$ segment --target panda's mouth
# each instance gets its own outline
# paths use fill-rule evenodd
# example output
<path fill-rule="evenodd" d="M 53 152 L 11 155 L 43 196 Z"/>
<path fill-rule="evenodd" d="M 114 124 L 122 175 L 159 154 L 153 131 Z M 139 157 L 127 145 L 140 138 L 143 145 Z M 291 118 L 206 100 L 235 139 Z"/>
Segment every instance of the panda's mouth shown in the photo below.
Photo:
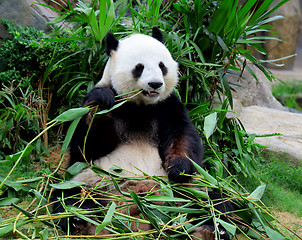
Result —
<path fill-rule="evenodd" d="M 153 91 L 145 91 L 145 90 L 142 92 L 145 96 L 150 97 L 155 97 L 159 95 L 159 92 Z"/>

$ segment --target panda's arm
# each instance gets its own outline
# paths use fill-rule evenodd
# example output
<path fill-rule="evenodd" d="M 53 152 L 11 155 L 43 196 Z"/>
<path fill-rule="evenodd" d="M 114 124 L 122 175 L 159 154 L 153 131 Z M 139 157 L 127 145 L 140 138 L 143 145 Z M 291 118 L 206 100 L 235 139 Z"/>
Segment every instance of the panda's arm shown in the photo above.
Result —
<path fill-rule="evenodd" d="M 186 110 L 183 105 L 175 94 L 172 94 L 165 102 L 164 101 L 159 119 L 159 127 L 158 131 L 159 137 L 159 153 L 162 159 L 164 167 L 168 174 L 169 179 L 174 182 L 188 182 L 191 178 L 180 173 L 193 174 L 196 170 L 189 158 L 200 165 L 202 165 L 203 155 L 203 147 L 201 143 L 200 137 L 189 117 Z"/>
<path fill-rule="evenodd" d="M 91 91 L 87 93 L 82 102 L 82 106 L 94 105 L 98 105 L 101 109 L 107 109 L 111 108 L 114 104 L 115 99 L 115 95 L 112 89 L 111 88 L 101 87 L 96 87 L 91 90 Z"/>
<path fill-rule="evenodd" d="M 94 118 L 91 124 L 93 113 L 88 113 L 87 115 L 83 116 L 78 125 L 75 131 L 70 144 L 70 153 L 69 166 L 77 162 L 82 162 L 86 159 L 89 163 L 91 160 L 95 160 L 109 153 L 114 150 L 118 142 L 118 138 L 115 130 L 113 121 L 111 117 L 111 113 L 104 114 Z M 98 106 L 98 110 L 109 109 L 114 105 L 115 96 L 113 91 L 109 88 L 94 88 L 83 98 L 82 106 L 93 105 Z M 86 134 L 88 136 L 85 143 Z M 85 153 L 84 150 L 84 143 L 85 145 Z"/>

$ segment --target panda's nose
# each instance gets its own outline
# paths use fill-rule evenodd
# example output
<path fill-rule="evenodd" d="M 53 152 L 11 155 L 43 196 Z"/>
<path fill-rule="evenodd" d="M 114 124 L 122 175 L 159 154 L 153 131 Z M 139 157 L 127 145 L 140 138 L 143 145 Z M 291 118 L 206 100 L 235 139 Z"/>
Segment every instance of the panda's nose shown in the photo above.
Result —
<path fill-rule="evenodd" d="M 161 87 L 163 84 L 162 82 L 149 82 L 148 85 L 155 90 Z"/>

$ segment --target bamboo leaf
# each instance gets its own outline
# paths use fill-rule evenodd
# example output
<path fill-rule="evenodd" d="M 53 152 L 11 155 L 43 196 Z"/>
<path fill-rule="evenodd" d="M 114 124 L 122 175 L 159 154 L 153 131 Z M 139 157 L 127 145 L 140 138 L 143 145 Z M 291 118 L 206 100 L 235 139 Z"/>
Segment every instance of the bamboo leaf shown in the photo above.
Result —
<path fill-rule="evenodd" d="M 9 163 L 17 161 L 17 160 L 23 153 L 23 157 L 25 157 L 29 155 L 32 151 L 34 148 L 33 146 L 29 146 L 26 150 L 25 148 L 25 153 L 24 150 L 11 155 L 6 156 L 5 158 L 8 162 L 6 163 Z M 3 164 L 7 161 L 1 161 L 1 164 Z"/>
<path fill-rule="evenodd" d="M 0 206 L 8 206 L 12 205 L 12 203 L 18 204 L 17 203 L 21 200 L 18 198 L 11 197 L 7 197 L 5 198 L 1 198 L 0 201 Z"/>
<path fill-rule="evenodd" d="M 150 195 L 152 196 L 148 196 L 144 197 L 144 199 L 149 200 L 153 202 L 158 202 L 156 201 L 161 202 L 189 202 L 191 201 L 186 199 L 173 197 L 164 196 Z"/>
<path fill-rule="evenodd" d="M 92 165 L 91 168 L 92 166 L 92 171 L 93 171 L 98 174 L 109 176 L 115 177 L 117 178 L 121 177 L 121 175 L 107 171 L 101 168 L 96 165 Z"/>
<path fill-rule="evenodd" d="M 196 213 L 200 214 L 203 213 L 207 213 L 209 212 L 200 208 L 192 208 L 191 206 L 185 207 L 176 207 L 166 206 L 154 205 L 150 205 L 151 208 L 155 208 L 164 212 L 181 213 Z"/>
<path fill-rule="evenodd" d="M 67 210 L 68 211 L 75 215 L 76 216 L 84 220 L 97 226 L 99 225 L 99 223 L 88 217 L 87 217 L 84 215 L 78 212 L 79 209 L 73 206 L 65 206 L 65 207 Z"/>
<path fill-rule="evenodd" d="M 96 115 L 100 115 L 105 114 L 119 107 L 127 102 L 127 100 L 123 101 L 113 106 L 112 108 L 103 110 L 96 113 Z"/>
<path fill-rule="evenodd" d="M 151 216 L 148 212 L 144 206 L 141 202 L 139 198 L 136 193 L 132 192 L 134 191 L 129 190 L 130 195 L 132 199 L 137 206 L 138 208 L 141 212 L 150 222 L 157 231 L 160 232 L 160 229 L 156 220 L 155 216 Z"/>
<path fill-rule="evenodd" d="M 248 196 L 248 198 L 253 199 L 261 199 L 264 193 L 266 186 L 267 185 L 263 184 L 259 186 Z"/>
<path fill-rule="evenodd" d="M 219 218 L 216 218 L 216 221 L 220 223 L 225 229 L 227 231 L 231 234 L 233 235 L 231 236 L 235 236 L 236 232 L 237 226 L 230 223 L 226 222 Z"/>
<path fill-rule="evenodd" d="M 38 201 L 39 202 L 40 202 L 43 207 L 45 205 L 48 204 L 47 198 L 46 200 L 45 197 L 42 196 L 40 192 L 39 193 L 36 189 L 32 189 L 28 191 L 34 193 L 35 196 Z"/>
<path fill-rule="evenodd" d="M 278 232 L 274 230 L 270 227 L 266 225 L 264 227 L 266 232 L 270 239 L 277 240 L 284 240 L 287 239 Z"/>
<path fill-rule="evenodd" d="M 205 179 L 209 181 L 213 186 L 217 186 L 218 183 L 216 179 L 213 177 L 201 167 L 196 163 L 190 159 L 193 164 L 197 170 L 201 175 L 205 177 Z"/>
<path fill-rule="evenodd" d="M 79 117 L 75 119 L 69 127 L 63 143 L 62 146 L 60 156 L 62 156 L 67 150 L 73 135 L 78 124 L 81 119 L 81 117 Z"/>
<path fill-rule="evenodd" d="M 206 138 L 209 139 L 209 138 L 213 133 L 216 126 L 217 120 L 217 112 L 213 112 L 215 113 L 212 113 L 206 117 L 205 116 L 204 126 L 204 130 Z"/>
<path fill-rule="evenodd" d="M 50 184 L 50 186 L 56 189 L 69 189 L 80 186 L 87 184 L 83 182 L 73 181 L 67 181 L 65 182 L 64 182 L 56 184 Z"/>
<path fill-rule="evenodd" d="M 97 235 L 97 234 L 101 232 L 102 229 L 111 223 L 112 218 L 116 208 L 116 206 L 115 202 L 112 202 L 112 203 L 109 208 L 106 214 L 102 223 L 98 226 L 97 226 L 95 234 Z"/>
<path fill-rule="evenodd" d="M 53 121 L 64 122 L 71 121 L 79 118 L 88 113 L 91 109 L 87 107 L 83 107 L 79 108 L 76 108 L 70 109 L 64 112 L 54 119 Z"/>
<path fill-rule="evenodd" d="M 179 187 L 180 190 L 181 188 L 181 190 L 192 194 L 196 197 L 198 198 L 202 198 L 209 199 L 210 198 L 206 192 L 205 191 L 201 191 L 193 188 Z"/>
<path fill-rule="evenodd" d="M 87 163 L 85 162 L 77 162 L 75 163 L 66 170 L 66 173 L 68 173 L 72 176 L 74 176 L 80 173 L 83 169 L 87 168 Z"/>
<path fill-rule="evenodd" d="M 39 236 L 41 237 L 41 240 L 48 240 L 48 229 L 47 228 L 43 229 L 43 230 L 39 232 Z"/>
<path fill-rule="evenodd" d="M 29 220 L 20 220 L 18 221 L 17 221 L 15 225 L 13 224 L 8 225 L 6 226 L 0 227 L 0 237 L 2 237 L 11 232 L 12 232 L 15 227 L 18 228 L 30 222 Z"/>

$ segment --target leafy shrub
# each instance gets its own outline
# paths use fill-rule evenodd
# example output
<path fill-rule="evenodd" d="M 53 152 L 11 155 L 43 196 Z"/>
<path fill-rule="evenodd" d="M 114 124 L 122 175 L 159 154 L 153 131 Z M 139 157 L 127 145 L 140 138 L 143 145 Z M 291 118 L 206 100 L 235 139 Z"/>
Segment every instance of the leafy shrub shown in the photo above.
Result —
<path fill-rule="evenodd" d="M 280 84 L 274 84 L 272 87 L 272 92 L 273 94 L 284 106 L 302 111 L 302 107 L 300 102 L 300 105 L 297 101 L 297 96 L 300 100 L 300 96 L 302 93 L 302 88 L 300 82 L 301 81 L 289 81 L 291 82 L 287 82 Z"/>
<path fill-rule="evenodd" d="M 52 118 L 69 107 L 77 105 L 83 95 L 80 91 L 73 95 L 73 99 L 67 99 L 64 92 L 58 91 L 65 83 L 69 76 L 63 76 L 59 74 L 63 66 L 58 63 L 51 65 L 55 57 L 65 58 L 64 56 L 75 50 L 75 44 L 47 42 L 48 37 L 45 33 L 34 28 L 25 28 L 15 25 L 7 20 L 2 20 L 12 37 L 4 41 L 0 48 L 0 55 L 1 67 L 3 70 L 0 74 L 1 89 L 0 94 L 0 105 L 1 109 L 0 122 L 0 131 L 3 133 L 0 139 L 0 152 L 10 154 L 22 149 L 27 143 L 31 139 L 46 127 L 47 122 Z M 48 147 L 48 135 L 46 132 L 43 136 L 43 143 Z M 73 68 L 67 67 L 68 70 L 73 71 Z M 71 65 L 76 69 L 80 63 L 77 66 Z"/>

